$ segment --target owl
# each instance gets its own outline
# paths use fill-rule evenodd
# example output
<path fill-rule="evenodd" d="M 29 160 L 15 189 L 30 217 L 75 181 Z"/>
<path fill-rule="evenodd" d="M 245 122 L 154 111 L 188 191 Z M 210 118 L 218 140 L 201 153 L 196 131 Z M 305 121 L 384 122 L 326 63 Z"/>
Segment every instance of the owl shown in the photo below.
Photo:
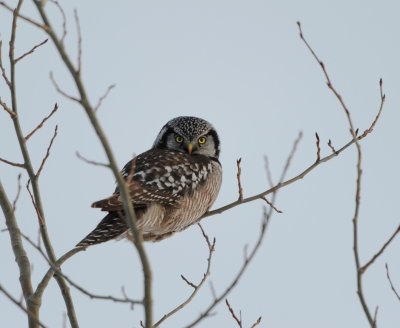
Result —
<path fill-rule="evenodd" d="M 137 219 L 137 227 L 145 241 L 159 241 L 196 223 L 215 201 L 221 185 L 222 177 L 222 169 L 219 161 L 220 143 L 217 132 L 209 122 L 196 117 L 182 116 L 173 119 L 166 123 L 159 133 L 151 149 L 137 156 L 127 163 L 123 169 L 122 174 L 127 183 L 128 188 Z M 92 206 L 108 213 L 91 233 L 78 243 L 75 247 L 85 247 L 114 239 L 131 238 L 124 212 L 123 203 L 117 188 L 112 196 L 93 203 Z"/>

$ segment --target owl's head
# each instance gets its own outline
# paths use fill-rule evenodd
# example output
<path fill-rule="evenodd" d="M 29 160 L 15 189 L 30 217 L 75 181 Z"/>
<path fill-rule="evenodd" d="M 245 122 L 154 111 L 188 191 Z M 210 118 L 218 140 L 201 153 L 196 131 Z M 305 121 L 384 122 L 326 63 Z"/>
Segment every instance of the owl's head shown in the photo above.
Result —
<path fill-rule="evenodd" d="M 153 149 L 169 149 L 191 154 L 198 154 L 214 158 L 218 158 L 220 151 L 220 144 L 218 134 L 212 125 L 208 122 L 200 118 L 188 116 L 182 116 L 170 120 L 160 131 L 153 145 Z"/>

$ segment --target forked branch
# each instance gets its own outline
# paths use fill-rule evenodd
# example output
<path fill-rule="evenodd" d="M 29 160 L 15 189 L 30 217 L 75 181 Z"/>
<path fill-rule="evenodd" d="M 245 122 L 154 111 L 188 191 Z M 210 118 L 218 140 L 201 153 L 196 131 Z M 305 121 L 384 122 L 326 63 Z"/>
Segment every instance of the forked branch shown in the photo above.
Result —
<path fill-rule="evenodd" d="M 207 267 L 203 277 L 200 282 L 196 285 L 189 281 L 182 275 L 181 276 L 184 281 L 190 286 L 194 289 L 188 298 L 183 302 L 168 313 L 164 315 L 161 319 L 154 324 L 153 328 L 157 327 L 167 319 L 190 303 L 195 296 L 203 285 L 207 279 L 210 274 L 212 254 L 213 254 L 215 247 L 215 243 L 216 241 L 214 237 L 212 244 L 209 239 L 209 238 L 200 224 L 198 225 L 207 244 L 209 253 L 207 260 Z"/>
<path fill-rule="evenodd" d="M 357 176 L 356 181 L 355 204 L 353 219 L 353 250 L 356 266 L 357 288 L 357 293 L 365 315 L 371 327 L 372 328 L 376 328 L 377 306 L 376 308 L 375 315 L 372 315 L 365 298 L 362 282 L 363 274 L 368 267 L 383 251 L 397 233 L 395 233 L 386 245 L 382 248 L 380 253 L 378 252 L 377 256 L 372 258 L 364 267 L 361 267 L 359 254 L 358 231 L 358 227 L 360 203 L 362 168 L 362 152 L 359 140 L 369 134 L 375 126 L 381 114 L 385 100 L 385 96 L 382 90 L 382 78 L 379 82 L 380 96 L 380 105 L 378 113 L 369 128 L 365 130 L 361 136 L 358 136 L 358 129 L 355 129 L 350 112 L 342 97 L 332 83 L 324 63 L 320 59 L 304 37 L 300 22 L 297 22 L 299 30 L 300 37 L 314 58 L 318 63 L 326 80 L 327 85 L 337 99 L 343 109 L 349 125 L 351 135 L 356 146 L 357 152 L 357 157 L 356 172 Z M 341 151 L 339 151 L 333 153 L 335 154 Z"/>

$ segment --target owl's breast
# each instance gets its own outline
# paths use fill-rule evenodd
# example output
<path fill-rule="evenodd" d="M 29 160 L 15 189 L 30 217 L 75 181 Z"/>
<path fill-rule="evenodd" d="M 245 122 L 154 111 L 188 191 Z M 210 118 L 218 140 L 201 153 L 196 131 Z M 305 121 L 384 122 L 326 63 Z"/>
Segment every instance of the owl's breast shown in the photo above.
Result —
<path fill-rule="evenodd" d="M 214 160 L 207 164 L 207 171 L 202 171 L 202 178 L 193 178 L 193 182 L 187 190 L 185 194 L 175 206 L 168 207 L 166 210 L 165 216 L 162 222 L 163 230 L 170 231 L 180 231 L 197 222 L 200 217 L 210 208 L 216 199 L 222 183 L 222 169 L 220 164 Z"/>

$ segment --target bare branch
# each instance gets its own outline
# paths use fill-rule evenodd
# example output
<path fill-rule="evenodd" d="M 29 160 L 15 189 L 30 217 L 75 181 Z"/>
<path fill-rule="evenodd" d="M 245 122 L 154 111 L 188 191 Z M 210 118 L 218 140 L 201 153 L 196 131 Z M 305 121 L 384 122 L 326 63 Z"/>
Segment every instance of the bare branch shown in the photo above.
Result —
<path fill-rule="evenodd" d="M 243 191 L 241 183 L 241 168 L 240 164 L 242 159 L 240 158 L 239 158 L 236 163 L 237 165 L 237 175 L 238 191 L 239 195 L 238 199 L 240 202 L 243 198 Z"/>
<path fill-rule="evenodd" d="M 380 96 L 380 105 L 379 110 L 374 120 L 369 128 L 365 130 L 361 136 L 362 139 L 365 135 L 366 135 L 372 132 L 375 126 L 379 119 L 383 109 L 386 97 L 383 91 L 382 86 L 383 88 L 383 82 L 381 78 L 379 82 Z"/>
<path fill-rule="evenodd" d="M 53 3 L 56 6 L 60 13 L 62 18 L 62 31 L 63 31 L 62 35 L 60 39 L 61 44 L 65 44 L 64 43 L 67 33 L 67 26 L 66 28 L 67 20 L 66 15 L 62 7 L 57 0 L 50 0 L 52 4 Z"/>
<path fill-rule="evenodd" d="M 12 162 L 2 158 L 0 158 L 0 161 L 3 162 L 12 166 L 24 168 L 25 167 L 24 164 Z"/>
<path fill-rule="evenodd" d="M 15 64 L 19 61 L 23 59 L 25 57 L 33 53 L 36 49 L 45 44 L 48 40 L 49 39 L 46 39 L 40 43 L 36 45 L 30 50 L 22 55 L 16 59 L 15 60 Z"/>
<path fill-rule="evenodd" d="M 39 224 L 40 226 L 44 226 L 45 224 L 45 222 L 40 212 L 40 211 L 37 206 L 33 195 L 31 191 L 30 190 L 29 183 L 30 185 L 30 181 L 29 179 L 27 185 L 26 183 L 26 188 L 30 196 L 31 200 L 32 203 L 34 207 L 37 214 L 38 220 L 39 220 Z"/>
<path fill-rule="evenodd" d="M 261 245 L 267 230 L 267 228 L 273 213 L 272 209 L 268 212 L 264 207 L 263 217 L 261 221 L 261 224 L 259 236 L 249 255 L 245 257 L 242 265 L 237 273 L 231 282 L 221 294 L 217 297 L 215 296 L 213 300 L 207 308 L 193 322 L 186 326 L 186 328 L 192 328 L 205 318 L 210 316 L 212 311 L 221 301 L 227 297 L 227 296 L 234 288 L 236 286 L 257 252 Z M 295 153 L 298 145 L 301 139 L 302 134 L 300 133 L 294 143 L 285 163 L 284 167 L 282 171 L 278 186 L 282 184 L 282 182 L 285 178 Z M 277 192 L 279 188 L 272 191 L 273 194 L 271 203 L 274 204 L 276 198 Z"/>
<path fill-rule="evenodd" d="M 212 255 L 215 248 L 215 243 L 216 241 L 214 237 L 212 244 L 210 241 L 208 236 L 205 232 L 202 226 L 199 223 L 198 225 L 206 242 L 208 247 L 209 253 L 207 260 L 207 267 L 202 279 L 198 285 L 196 285 L 187 280 L 182 274 L 181 277 L 186 283 L 194 289 L 193 291 L 187 299 L 168 313 L 166 314 L 159 320 L 153 325 L 153 328 L 157 327 L 168 318 L 180 310 L 192 301 L 192 300 L 198 292 L 205 282 L 210 274 L 211 264 Z"/>
<path fill-rule="evenodd" d="M 376 328 L 377 317 L 378 315 L 379 306 L 376 306 L 373 319 L 373 327 Z"/>
<path fill-rule="evenodd" d="M 30 313 L 33 313 L 29 318 L 30 322 L 34 321 L 36 323 L 38 316 L 37 306 L 32 301 L 30 298 L 33 293 L 31 278 L 31 264 L 26 252 L 20 235 L 17 221 L 15 216 L 15 212 L 0 181 L 0 204 L 5 218 L 7 229 L 11 242 L 12 248 L 19 271 L 19 279 L 24 298 Z"/>
<path fill-rule="evenodd" d="M 199 220 L 213 215 L 222 213 L 230 209 L 239 205 L 254 201 L 254 200 L 261 199 L 267 195 L 275 192 L 283 187 L 301 179 L 309 173 L 315 168 L 319 165 L 333 158 L 335 155 L 330 155 L 323 158 L 318 162 L 316 162 L 306 169 L 301 173 L 293 178 L 279 183 L 273 187 L 259 194 L 246 198 L 245 198 L 240 201 L 238 200 L 214 210 L 209 211 L 202 216 Z M 280 181 L 283 181 L 282 177 L 286 176 L 289 166 L 290 166 L 293 154 L 296 152 L 298 145 L 302 137 L 302 132 L 300 132 L 294 143 L 291 151 L 281 175 Z M 355 142 L 352 140 L 340 149 L 339 153 L 343 151 Z"/>
<path fill-rule="evenodd" d="M 254 328 L 260 324 L 262 319 L 261 315 L 257 320 L 250 328 Z"/>
<path fill-rule="evenodd" d="M 46 328 L 46 326 L 37 319 L 37 316 L 25 308 L 22 302 L 13 297 L 8 291 L 4 289 L 4 288 L 0 283 L 0 291 L 11 301 L 16 305 L 23 311 L 28 315 L 28 317 L 41 327 Z"/>
<path fill-rule="evenodd" d="M 33 292 L 31 280 L 31 265 L 28 257 L 24 249 L 19 232 L 19 228 L 16 220 L 14 211 L 0 183 L 0 200 L 2 208 L 6 218 L 6 222 L 9 233 L 14 254 L 19 268 L 21 289 L 26 303 L 27 309 L 31 315 L 28 316 L 29 324 L 30 327 L 36 327 L 39 316 L 39 309 L 40 303 L 33 302 L 30 298 Z M 16 35 L 17 33 L 17 20 L 23 1 L 24 0 L 19 0 L 17 6 L 13 12 L 13 16 L 11 28 L 11 34 L 9 44 L 9 52 L 10 74 L 9 82 L 8 84 L 10 92 L 12 108 L 9 113 L 14 113 L 11 116 L 18 139 L 23 157 L 24 157 L 24 166 L 28 171 L 29 167 L 29 157 L 27 157 L 27 152 L 22 135 L 17 113 L 16 80 L 15 68 L 16 68 L 14 55 Z"/>
<path fill-rule="evenodd" d="M 37 127 L 32 130 L 29 134 L 25 136 L 25 140 L 27 141 L 36 131 L 43 127 L 43 124 L 58 110 L 58 106 L 57 103 L 56 103 L 53 109 L 49 115 L 45 117 Z"/>
<path fill-rule="evenodd" d="M 385 264 L 386 272 L 388 281 L 389 281 L 391 288 L 398 300 L 400 301 L 400 295 L 395 288 L 393 284 L 390 276 L 388 264 L 386 262 Z"/>
<path fill-rule="evenodd" d="M 10 116 L 12 118 L 13 118 L 17 115 L 7 106 L 7 104 L 1 100 L 1 97 L 0 100 L 0 104 L 3 108 Z"/>
<path fill-rule="evenodd" d="M 272 177 L 272 173 L 270 169 L 269 161 L 267 156 L 265 154 L 264 158 L 265 170 L 266 170 L 267 178 L 269 185 L 269 187 L 273 187 L 274 185 Z"/>
<path fill-rule="evenodd" d="M 326 79 L 327 86 L 330 89 L 337 99 L 345 113 L 349 125 L 350 131 L 357 149 L 357 162 L 356 166 L 357 176 L 356 181 L 355 204 L 354 214 L 352 222 L 353 222 L 353 249 L 357 273 L 357 293 L 364 312 L 369 323 L 372 328 L 376 327 L 376 323 L 366 302 L 362 285 L 362 276 L 365 270 L 360 266 L 358 236 L 358 226 L 360 202 L 362 170 L 362 152 L 359 140 L 370 133 L 378 120 L 382 111 L 385 99 L 382 89 L 382 79 L 379 83 L 380 87 L 381 103 L 377 116 L 368 129 L 358 138 L 358 129 L 355 129 L 350 113 L 342 97 L 333 85 L 323 62 L 319 58 L 309 44 L 304 38 L 300 22 L 297 23 L 299 29 L 300 37 L 314 58 L 319 64 Z"/>
<path fill-rule="evenodd" d="M 87 159 L 81 155 L 80 154 L 79 152 L 76 152 L 76 156 L 83 161 L 87 163 L 92 165 L 101 166 L 105 167 L 110 168 L 110 165 L 108 164 L 103 163 L 94 161 Z"/>
<path fill-rule="evenodd" d="M 50 280 L 53 276 L 54 272 L 53 268 L 50 268 L 40 282 L 37 287 L 35 292 L 33 296 L 33 300 L 34 299 L 40 300 Z M 73 248 L 73 249 L 69 251 L 58 259 L 55 263 L 55 267 L 60 267 L 65 261 L 77 253 L 86 249 L 82 248 Z M 40 238 L 38 241 L 37 247 L 41 248 L 40 243 Z"/>
<path fill-rule="evenodd" d="M 198 287 L 198 286 L 189 281 L 186 277 L 181 274 L 181 277 L 187 284 L 195 289 Z"/>
<path fill-rule="evenodd" d="M 17 189 L 17 193 L 15 198 L 13 202 L 13 206 L 12 207 L 15 214 L 16 209 L 16 205 L 20 195 L 21 189 L 21 185 L 20 181 L 21 179 L 21 174 L 18 174 L 17 182 L 18 184 Z"/>
<path fill-rule="evenodd" d="M 230 305 L 227 298 L 226 300 L 225 298 L 225 301 L 229 311 L 231 314 L 233 318 L 236 322 L 240 328 L 243 328 L 241 319 L 239 319 L 236 315 L 234 311 Z"/>
<path fill-rule="evenodd" d="M 39 2 L 35 1 L 34 3 L 39 13 L 44 24 L 47 28 L 47 33 L 52 40 L 56 48 L 73 79 L 80 95 L 80 100 L 79 102 L 85 111 L 104 149 L 109 161 L 111 169 L 116 179 L 121 197 L 123 201 L 127 223 L 132 234 L 132 240 L 138 252 L 142 264 L 144 284 L 144 298 L 143 302 L 145 311 L 145 324 L 146 328 L 151 328 L 153 319 L 152 292 L 152 274 L 149 261 L 145 250 L 143 246 L 143 238 L 141 233 L 137 230 L 136 218 L 127 186 L 121 174 L 108 141 L 98 121 L 93 108 L 90 103 L 83 83 L 80 74 L 78 74 L 69 56 L 66 52 L 62 43 L 54 31 L 43 7 Z"/>
<path fill-rule="evenodd" d="M 0 39 L 0 68 L 2 72 L 2 75 L 4 80 L 8 86 L 10 89 L 11 87 L 11 83 L 7 76 L 5 69 L 2 62 L 2 42 Z M 5 107 L 2 104 L 3 108 Z"/>
<path fill-rule="evenodd" d="M 210 279 L 209 284 L 210 290 L 213 297 L 214 302 L 215 301 L 217 297 L 217 294 L 214 286 L 211 280 Z"/>
<path fill-rule="evenodd" d="M 47 149 L 45 157 L 43 159 L 38 171 L 37 170 L 36 177 L 38 178 L 40 175 L 44 166 L 44 165 L 48 158 L 49 157 L 51 148 L 56 137 L 57 136 L 58 126 L 56 125 L 54 132 L 54 134 Z"/>
<path fill-rule="evenodd" d="M 61 89 L 57 83 L 54 77 L 52 72 L 50 72 L 50 78 L 52 82 L 54 87 L 55 87 L 56 91 L 65 97 L 71 100 L 76 102 L 81 103 L 81 100 L 75 97 L 68 94 Z"/>
<path fill-rule="evenodd" d="M 214 298 L 208 307 L 200 314 L 198 318 L 194 320 L 191 324 L 187 325 L 186 328 L 190 328 L 195 326 L 201 321 L 211 315 L 211 312 L 215 307 L 218 304 L 229 294 L 238 283 L 243 274 L 246 270 L 249 264 L 250 264 L 261 244 L 267 228 L 269 221 L 271 213 L 267 214 L 267 213 L 264 209 L 264 215 L 261 223 L 260 234 L 250 254 L 244 261 L 238 272 L 234 277 L 232 281 L 228 286 L 219 296 Z"/>
<path fill-rule="evenodd" d="M 321 150 L 320 147 L 320 139 L 318 134 L 317 132 L 315 133 L 316 139 L 317 155 L 317 157 L 316 162 L 320 161 L 320 154 Z"/>
<path fill-rule="evenodd" d="M 283 212 L 275 207 L 266 197 L 262 197 L 261 199 L 265 201 L 275 212 L 279 213 L 283 213 Z"/>
<path fill-rule="evenodd" d="M 109 86 L 106 91 L 103 95 L 103 96 L 100 97 L 97 104 L 94 108 L 94 111 L 97 112 L 100 107 L 101 107 L 102 103 L 106 98 L 110 92 L 110 91 L 117 85 L 113 84 Z"/>
<path fill-rule="evenodd" d="M 109 300 L 120 303 L 128 303 L 132 305 L 137 304 L 142 304 L 142 301 L 138 301 L 127 298 L 118 298 L 111 296 L 106 296 L 93 294 L 77 284 L 59 270 L 61 269 L 57 265 L 58 260 L 56 263 L 52 263 L 42 249 L 37 245 L 27 236 L 20 232 L 21 236 L 33 247 L 37 250 L 48 263 L 53 271 L 51 275 L 55 274 L 60 275 L 72 286 L 84 294 L 92 299 Z M 79 251 L 86 249 L 84 248 L 79 248 L 73 253 L 75 254 Z"/>
<path fill-rule="evenodd" d="M 334 147 L 332 143 L 331 139 L 329 139 L 328 144 L 328 145 L 332 151 L 333 153 L 337 154 L 337 152 Z"/>
<path fill-rule="evenodd" d="M 363 273 L 367 270 L 369 266 L 375 262 L 375 261 L 384 251 L 399 233 L 400 231 L 400 225 L 399 225 L 394 232 L 390 237 L 384 244 L 381 248 L 366 264 L 359 269 L 361 273 Z"/>
<path fill-rule="evenodd" d="M 47 30 L 47 27 L 27 17 L 23 15 L 18 12 L 17 17 L 39 28 L 45 31 Z M 6 4 L 5 2 L 1 1 L 0 2 L 0 6 L 4 7 L 6 9 L 11 12 L 14 12 L 14 9 Z"/>
<path fill-rule="evenodd" d="M 78 46 L 77 65 L 77 73 L 80 74 L 81 72 L 81 68 L 82 50 L 82 40 L 80 23 L 77 9 L 74 9 L 74 16 L 76 24 L 77 33 L 78 37 Z"/>

